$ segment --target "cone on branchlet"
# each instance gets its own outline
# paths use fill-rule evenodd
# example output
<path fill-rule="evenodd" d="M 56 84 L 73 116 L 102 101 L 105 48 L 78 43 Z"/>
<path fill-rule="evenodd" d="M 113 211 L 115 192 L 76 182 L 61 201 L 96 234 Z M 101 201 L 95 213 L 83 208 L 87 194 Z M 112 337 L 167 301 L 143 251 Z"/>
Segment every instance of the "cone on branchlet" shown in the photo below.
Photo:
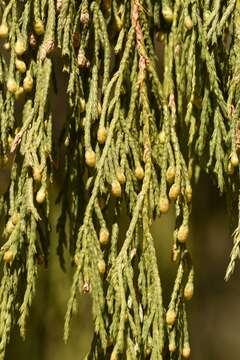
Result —
<path fill-rule="evenodd" d="M 41 187 L 38 191 L 36 195 L 36 199 L 37 203 L 41 204 L 45 201 L 46 197 L 46 191 L 45 187 L 41 186 Z"/>
<path fill-rule="evenodd" d="M 189 234 L 189 228 L 188 226 L 183 224 L 183 226 L 182 224 L 178 230 L 177 234 L 177 238 L 180 243 L 185 243 L 187 241 Z"/>
<path fill-rule="evenodd" d="M 229 161 L 227 167 L 227 171 L 228 175 L 233 175 L 234 173 L 234 166 L 233 166 L 231 161 Z"/>
<path fill-rule="evenodd" d="M 6 225 L 5 230 L 6 235 L 8 236 L 12 233 L 15 228 L 15 225 L 12 221 L 12 219 L 9 219 Z"/>
<path fill-rule="evenodd" d="M 142 180 L 144 177 L 144 171 L 143 167 L 139 164 L 135 169 L 135 176 L 136 176 L 138 180 Z"/>
<path fill-rule="evenodd" d="M 11 219 L 11 220 L 13 224 L 14 225 L 15 225 L 19 222 L 20 218 L 20 214 L 15 212 L 12 216 Z"/>
<path fill-rule="evenodd" d="M 99 241 L 101 245 L 105 245 L 108 244 L 109 240 L 109 232 L 107 228 L 104 227 L 100 229 L 99 240 Z"/>
<path fill-rule="evenodd" d="M 13 79 L 9 79 L 7 82 L 7 88 L 10 93 L 14 93 L 16 92 L 18 87 L 16 81 Z"/>
<path fill-rule="evenodd" d="M 17 40 L 17 42 L 15 44 L 15 51 L 18 56 L 20 56 L 24 54 L 26 50 L 26 47 L 23 41 L 21 40 Z"/>
<path fill-rule="evenodd" d="M 183 358 L 187 359 L 189 358 L 191 353 L 191 349 L 189 343 L 184 343 L 182 350 L 182 354 Z"/>
<path fill-rule="evenodd" d="M 79 254 L 75 254 L 74 258 L 74 262 L 76 266 L 79 266 L 80 264 L 80 255 Z"/>
<path fill-rule="evenodd" d="M 87 150 L 85 154 L 85 158 L 86 164 L 90 167 L 95 167 L 96 165 L 96 153 L 92 150 Z"/>
<path fill-rule="evenodd" d="M 166 141 L 166 135 L 163 129 L 159 134 L 159 140 L 160 144 L 164 144 Z"/>
<path fill-rule="evenodd" d="M 22 86 L 18 87 L 18 88 L 14 95 L 15 95 L 16 100 L 20 99 L 24 93 L 24 90 Z"/>
<path fill-rule="evenodd" d="M 189 17 L 191 16 L 186 16 L 184 20 L 184 24 L 187 29 L 187 30 L 191 30 L 193 27 L 193 23 L 191 18 Z"/>
<path fill-rule="evenodd" d="M 185 287 L 184 290 L 184 298 L 187 300 L 191 300 L 193 296 L 194 291 L 194 287 L 192 282 L 188 282 Z"/>
<path fill-rule="evenodd" d="M 174 309 L 169 309 L 166 314 L 166 321 L 167 325 L 171 326 L 174 325 L 174 324 L 176 320 L 177 315 Z"/>
<path fill-rule="evenodd" d="M 111 185 L 112 195 L 115 197 L 121 197 L 121 191 L 122 193 L 121 186 L 118 180 L 114 180 Z"/>
<path fill-rule="evenodd" d="M 43 21 L 39 19 L 35 21 L 34 26 L 34 30 L 37 35 L 42 35 L 44 32 L 45 31 Z"/>
<path fill-rule="evenodd" d="M 118 356 L 116 351 L 113 351 L 111 355 L 110 360 L 119 360 Z"/>
<path fill-rule="evenodd" d="M 11 263 L 14 259 L 14 255 L 12 250 L 9 250 L 5 251 L 5 252 L 3 256 L 3 259 L 5 263 Z"/>
<path fill-rule="evenodd" d="M 82 97 L 80 97 L 79 101 L 80 111 L 81 113 L 85 111 L 86 109 L 86 103 L 84 98 Z"/>
<path fill-rule="evenodd" d="M 97 139 L 100 144 L 104 144 L 106 140 L 107 136 L 107 131 L 105 127 L 102 127 L 98 129 L 97 138 Z"/>
<path fill-rule="evenodd" d="M 161 213 L 165 213 L 168 212 L 169 208 L 169 201 L 167 197 L 160 197 L 159 202 L 159 209 Z"/>
<path fill-rule="evenodd" d="M 239 160 L 238 156 L 236 152 L 232 152 L 230 156 L 230 160 L 233 167 L 237 167 L 239 164 Z"/>
<path fill-rule="evenodd" d="M 191 202 L 192 200 L 192 188 L 190 184 L 187 184 L 186 187 L 186 195 L 188 202 Z"/>
<path fill-rule="evenodd" d="M 7 38 L 9 31 L 8 27 L 7 25 L 3 23 L 3 24 L 0 25 L 0 38 Z"/>
<path fill-rule="evenodd" d="M 33 87 L 33 80 L 32 76 L 28 74 L 24 79 L 23 82 L 23 87 L 26 92 L 31 92 Z"/>
<path fill-rule="evenodd" d="M 120 184 L 124 184 L 126 181 L 126 177 L 122 169 L 119 167 L 116 172 L 116 174 L 117 180 L 118 180 Z"/>
<path fill-rule="evenodd" d="M 3 48 L 7 51 L 9 51 L 11 47 L 9 42 L 5 42 L 3 45 Z"/>
<path fill-rule="evenodd" d="M 176 344 L 174 340 L 172 340 L 169 342 L 169 346 L 167 347 L 169 347 L 169 351 L 172 353 L 176 351 Z"/>
<path fill-rule="evenodd" d="M 34 33 L 31 33 L 29 36 L 29 43 L 32 48 L 35 48 L 36 47 L 38 42 L 36 37 Z"/>
<path fill-rule="evenodd" d="M 166 173 L 166 179 L 168 183 L 172 183 L 174 181 L 175 177 L 176 171 L 174 166 L 169 166 Z"/>
<path fill-rule="evenodd" d="M 173 12 L 171 8 L 167 6 L 162 9 L 162 14 L 164 18 L 167 21 L 165 22 L 171 23 L 173 20 Z"/>
<path fill-rule="evenodd" d="M 17 59 L 16 58 L 15 64 L 17 71 L 18 69 L 20 73 L 25 73 L 27 68 L 25 62 L 21 60 Z"/>
<path fill-rule="evenodd" d="M 98 269 L 101 274 L 104 274 L 106 270 L 106 264 L 104 260 L 102 259 L 98 261 Z"/>
<path fill-rule="evenodd" d="M 40 182 L 42 178 L 42 172 L 40 166 L 35 166 L 33 169 L 33 178 L 36 182 Z"/>
<path fill-rule="evenodd" d="M 179 185 L 175 183 L 176 184 L 174 184 L 170 187 L 169 194 L 169 198 L 172 200 L 176 200 L 177 198 L 180 194 L 180 187 Z"/>

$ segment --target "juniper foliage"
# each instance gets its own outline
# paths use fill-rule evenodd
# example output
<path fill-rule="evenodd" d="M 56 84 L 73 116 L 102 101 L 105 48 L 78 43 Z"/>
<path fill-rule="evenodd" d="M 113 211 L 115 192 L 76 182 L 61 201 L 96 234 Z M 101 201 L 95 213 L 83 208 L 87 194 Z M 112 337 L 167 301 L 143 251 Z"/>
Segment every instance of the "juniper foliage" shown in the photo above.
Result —
<path fill-rule="evenodd" d="M 226 279 L 230 277 L 239 256 L 240 232 L 238 221 L 240 132 L 239 114 L 240 110 L 239 90 L 240 62 L 240 2 L 235 0 L 130 0 L 0 0 L 0 36 L 1 42 L 0 71 L 0 210 L 3 227 L 1 257 L 3 266 L 0 289 L 0 359 L 4 359 L 5 352 L 13 327 L 18 324 L 21 336 L 25 337 L 27 319 L 34 295 L 39 265 L 48 261 L 50 204 L 48 191 L 56 179 L 56 171 L 60 167 L 63 184 L 57 200 L 61 205 L 61 214 L 57 223 L 58 245 L 57 251 L 61 266 L 65 267 L 65 252 L 69 250 L 75 270 L 65 318 L 64 339 L 68 340 L 71 317 L 75 311 L 78 293 L 90 293 L 93 301 L 93 315 L 95 330 L 91 348 L 85 359 L 148 359 L 155 360 L 189 358 L 190 348 L 185 303 L 192 298 L 194 273 L 191 257 L 187 247 L 192 199 L 192 184 L 197 181 L 201 170 L 210 175 L 221 193 L 225 193 L 234 236 L 234 243 Z M 179 265 L 168 308 L 164 308 L 154 240 L 151 234 L 152 221 L 168 212 L 171 201 L 175 206 L 176 220 L 172 248 L 172 260 Z M 56 56 L 62 60 L 62 71 L 67 74 L 68 82 L 65 98 L 68 111 L 59 140 L 54 133 L 54 109 L 49 96 L 58 83 L 55 74 Z M 120 217 L 123 211 L 127 212 L 127 230 L 123 240 L 120 236 L 121 225 Z"/>

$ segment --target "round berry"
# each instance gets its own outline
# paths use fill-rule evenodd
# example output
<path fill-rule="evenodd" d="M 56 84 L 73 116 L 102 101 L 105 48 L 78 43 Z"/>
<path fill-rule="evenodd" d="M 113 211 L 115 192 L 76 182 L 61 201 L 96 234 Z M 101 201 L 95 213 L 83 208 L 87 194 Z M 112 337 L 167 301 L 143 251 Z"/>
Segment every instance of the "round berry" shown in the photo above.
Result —
<path fill-rule="evenodd" d="M 107 228 L 101 228 L 99 236 L 99 240 L 100 244 L 105 245 L 109 242 L 109 232 Z"/>
<path fill-rule="evenodd" d="M 38 19 L 34 24 L 34 30 L 37 35 L 41 35 L 43 34 L 45 30 L 44 29 L 44 25 L 42 20 Z"/>
<path fill-rule="evenodd" d="M 144 177 L 144 170 L 141 165 L 138 165 L 135 170 L 135 174 L 137 178 L 137 179 L 142 180 Z"/>
<path fill-rule="evenodd" d="M 172 200 L 176 200 L 180 193 L 180 186 L 178 184 L 174 184 L 170 187 L 169 194 L 169 198 Z"/>
<path fill-rule="evenodd" d="M 121 186 L 118 180 L 114 180 L 112 183 L 111 188 L 112 188 L 112 192 L 113 196 L 117 197 L 121 197 Z"/>
<path fill-rule="evenodd" d="M 161 197 L 159 201 L 159 209 L 161 213 L 166 213 L 169 209 L 169 201 L 167 197 Z"/>
<path fill-rule="evenodd" d="M 18 40 L 15 45 L 15 51 L 18 56 L 24 55 L 23 54 L 26 50 L 26 48 L 24 42 L 22 40 Z"/>
<path fill-rule="evenodd" d="M 4 254 L 3 256 L 3 260 L 7 263 L 11 263 L 13 261 L 14 257 L 14 255 L 12 251 L 11 250 L 7 250 Z"/>
<path fill-rule="evenodd" d="M 98 129 L 97 135 L 97 139 L 100 144 L 104 144 L 106 140 L 107 136 L 107 131 L 105 127 L 102 127 Z"/>
<path fill-rule="evenodd" d="M 166 319 L 167 325 L 171 326 L 175 323 L 176 319 L 176 315 L 177 317 L 175 310 L 171 309 L 167 311 L 166 315 Z"/>
<path fill-rule="evenodd" d="M 104 260 L 102 259 L 98 261 L 98 269 L 101 274 L 104 274 L 106 270 L 106 264 Z"/>
<path fill-rule="evenodd" d="M 24 78 L 23 83 L 23 87 L 26 92 L 30 92 L 32 90 L 33 86 L 33 77 L 32 79 L 31 75 L 28 75 Z"/>
<path fill-rule="evenodd" d="M 85 154 L 85 158 L 86 164 L 90 167 L 95 167 L 96 163 L 96 155 L 94 151 L 92 150 L 87 150 Z"/>
<path fill-rule="evenodd" d="M 10 93 L 14 93 L 16 92 L 18 87 L 16 81 L 13 79 L 9 79 L 7 82 L 7 88 Z"/>
<path fill-rule="evenodd" d="M 121 183 L 119 184 L 124 184 L 126 182 L 126 178 L 122 169 L 119 167 L 117 170 L 116 174 L 117 180 Z"/>
<path fill-rule="evenodd" d="M 41 204 L 45 201 L 46 195 L 46 191 L 44 187 L 41 187 L 37 193 L 36 195 L 36 199 L 37 203 Z"/>
<path fill-rule="evenodd" d="M 5 24 L 1 24 L 0 27 L 0 38 L 6 38 L 8 36 L 9 30 L 7 25 Z"/>
<path fill-rule="evenodd" d="M 177 238 L 179 242 L 184 243 L 185 243 L 188 237 L 189 233 L 189 227 L 186 225 L 181 225 L 177 233 Z"/>
<path fill-rule="evenodd" d="M 194 291 L 194 287 L 192 283 L 187 283 L 184 289 L 184 298 L 187 300 L 191 300 L 193 296 Z"/>

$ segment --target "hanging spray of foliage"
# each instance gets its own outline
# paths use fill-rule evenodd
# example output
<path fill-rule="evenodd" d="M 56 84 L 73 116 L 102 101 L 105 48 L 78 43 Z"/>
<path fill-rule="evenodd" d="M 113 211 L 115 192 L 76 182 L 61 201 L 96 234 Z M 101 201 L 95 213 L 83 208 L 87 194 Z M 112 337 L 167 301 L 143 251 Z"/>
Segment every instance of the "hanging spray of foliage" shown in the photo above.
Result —
<path fill-rule="evenodd" d="M 209 173 L 221 193 L 226 193 L 232 226 L 238 227 L 234 234 L 234 245 L 226 278 L 233 272 L 240 245 L 240 227 L 236 219 L 239 192 L 240 112 L 240 2 L 235 0 L 94 0 L 0 0 L 0 29 L 1 48 L 0 65 L 0 214 L 4 227 L 0 252 L 3 266 L 0 290 L 0 359 L 3 359 L 13 326 L 18 323 L 21 335 L 25 337 L 26 322 L 35 291 L 38 266 L 42 263 L 47 264 L 50 233 L 48 188 L 54 181 L 56 167 L 63 155 L 61 175 L 64 180 L 58 199 L 62 211 L 57 224 L 58 240 L 58 251 L 61 267 L 65 266 L 64 253 L 67 246 L 76 268 L 65 318 L 64 339 L 68 340 L 71 317 L 75 310 L 78 293 L 91 293 L 95 330 L 91 348 L 85 359 L 149 359 L 153 360 L 189 358 L 190 348 L 185 303 L 192 298 L 194 273 L 190 254 L 187 247 L 192 199 L 192 183 L 198 180 L 200 169 Z M 171 201 L 175 205 L 176 219 L 172 248 L 172 260 L 179 265 L 168 309 L 163 306 L 161 284 L 151 226 L 154 219 L 168 212 Z M 56 84 L 54 65 L 54 56 L 61 58 L 63 71 L 69 75 L 66 96 L 68 112 L 59 142 L 53 132 L 53 108 L 49 96 Z M 121 229 L 120 215 L 124 208 L 128 215 L 127 231 L 123 240 L 118 236 Z"/>

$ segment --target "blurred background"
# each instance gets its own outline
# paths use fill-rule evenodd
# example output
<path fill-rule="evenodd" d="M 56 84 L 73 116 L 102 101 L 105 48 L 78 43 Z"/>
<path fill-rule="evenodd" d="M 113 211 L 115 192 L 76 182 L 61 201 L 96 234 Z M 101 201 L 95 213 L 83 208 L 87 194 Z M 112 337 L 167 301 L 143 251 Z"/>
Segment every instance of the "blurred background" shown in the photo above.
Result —
<path fill-rule="evenodd" d="M 220 198 L 216 190 L 206 176 L 202 175 L 200 182 L 194 190 L 191 237 L 190 241 L 195 269 L 195 294 L 188 306 L 189 329 L 192 348 L 191 360 L 223 360 L 227 359 L 236 360 L 240 359 L 240 300 L 239 265 L 229 283 L 225 283 L 224 277 L 232 244 L 232 239 L 229 230 L 224 198 Z M 69 342 L 66 346 L 63 342 L 63 328 L 65 312 L 70 289 L 73 269 L 69 267 L 65 274 L 60 268 L 56 254 L 56 235 L 53 230 L 52 235 L 49 269 L 40 268 L 37 291 L 28 323 L 28 329 L 26 341 L 21 341 L 17 328 L 8 349 L 6 360 L 24 359 L 43 360 L 69 360 L 82 359 L 90 346 L 93 328 L 91 316 L 91 300 L 89 295 L 85 295 L 80 298 L 78 314 L 73 318 Z M 176 270 L 170 260 L 170 254 L 174 224 L 174 209 L 153 224 L 153 232 L 157 251 L 165 304 L 168 303 L 173 284 Z M 56 222 L 58 208 L 52 210 L 52 223 Z"/>

